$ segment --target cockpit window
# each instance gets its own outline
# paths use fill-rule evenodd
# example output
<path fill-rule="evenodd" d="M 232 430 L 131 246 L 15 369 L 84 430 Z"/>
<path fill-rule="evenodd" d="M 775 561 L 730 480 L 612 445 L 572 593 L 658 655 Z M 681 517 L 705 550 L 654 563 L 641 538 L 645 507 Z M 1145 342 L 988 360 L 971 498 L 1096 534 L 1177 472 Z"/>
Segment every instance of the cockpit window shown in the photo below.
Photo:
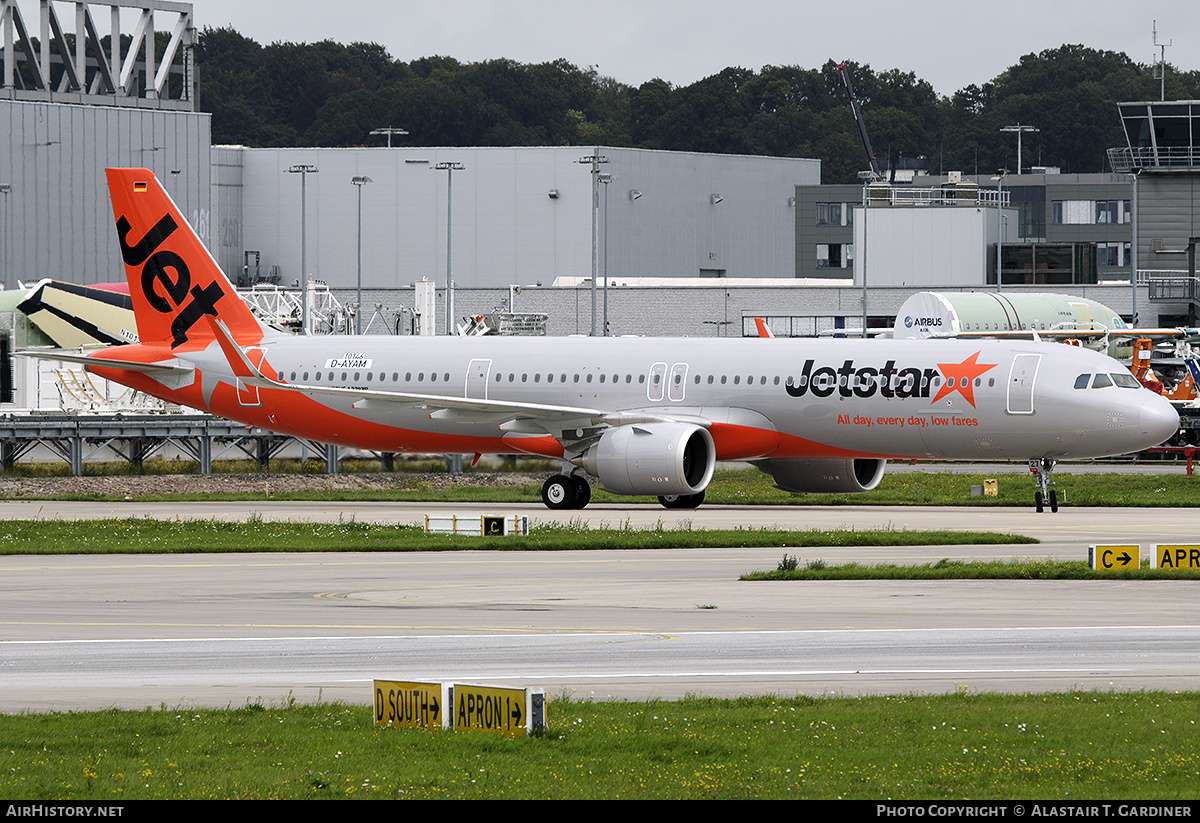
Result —
<path fill-rule="evenodd" d="M 1086 389 L 1090 383 L 1091 375 L 1089 374 L 1082 374 L 1077 377 L 1074 386 L 1075 389 Z"/>
<path fill-rule="evenodd" d="M 1107 374 L 1099 373 L 1094 378 L 1092 386 L 1094 388 L 1100 388 L 1112 386 L 1112 381 Z"/>
<path fill-rule="evenodd" d="M 1141 384 L 1129 373 L 1115 373 L 1110 376 L 1118 387 L 1127 388 L 1140 388 Z"/>

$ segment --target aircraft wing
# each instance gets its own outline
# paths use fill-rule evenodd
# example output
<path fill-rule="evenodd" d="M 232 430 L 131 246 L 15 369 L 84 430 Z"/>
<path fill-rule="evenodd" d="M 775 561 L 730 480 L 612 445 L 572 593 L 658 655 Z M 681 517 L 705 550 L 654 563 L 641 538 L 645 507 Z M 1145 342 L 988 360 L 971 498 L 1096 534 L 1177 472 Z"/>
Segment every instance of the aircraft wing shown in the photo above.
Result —
<path fill-rule="evenodd" d="M 20 356 L 25 356 L 48 360 L 76 363 L 91 367 L 97 367 L 151 374 L 184 374 L 194 372 L 194 367 L 182 365 L 179 361 L 171 362 L 143 362 L 94 357 L 83 349 L 25 349 L 14 353 Z M 105 351 L 112 347 L 101 347 L 96 351 Z"/>
<path fill-rule="evenodd" d="M 682 418 L 635 412 L 608 411 L 586 407 L 577 407 L 454 396 L 431 395 L 318 385 L 282 383 L 266 375 L 248 359 L 221 320 L 209 318 L 217 339 L 236 377 L 248 386 L 336 397 L 353 398 L 353 408 L 369 411 L 379 409 L 429 409 L 431 419 L 468 423 L 494 422 L 506 431 L 521 431 L 520 421 L 535 421 L 544 427 L 577 428 L 584 426 L 617 426 L 644 423 L 676 421 Z M 693 420 L 699 424 L 707 426 L 707 421 Z"/>

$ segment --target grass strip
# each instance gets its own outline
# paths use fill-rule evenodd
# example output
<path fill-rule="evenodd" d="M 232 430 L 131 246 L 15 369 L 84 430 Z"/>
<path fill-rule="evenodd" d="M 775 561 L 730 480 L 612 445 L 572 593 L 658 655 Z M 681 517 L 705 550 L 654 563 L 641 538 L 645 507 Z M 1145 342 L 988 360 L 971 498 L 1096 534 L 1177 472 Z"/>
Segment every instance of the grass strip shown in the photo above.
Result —
<path fill-rule="evenodd" d="M 0 723 L 0 795 L 8 800 L 269 799 L 579 799 L 836 798 L 877 800 L 1038 798 L 1044 800 L 1194 799 L 1200 766 L 1200 736 L 1196 732 L 1200 693 L 1084 692 L 1026 695 L 974 694 L 962 686 L 955 694 L 862 697 L 750 697 L 728 700 L 694 697 L 675 702 L 549 702 L 547 734 L 513 740 L 468 733 L 374 729 L 371 707 L 336 704 L 267 706 L 255 701 L 239 709 L 162 708 L 155 710 L 6 715 Z"/>
<path fill-rule="evenodd" d="M 515 550 L 525 551 L 761 547 L 800 547 L 890 546 L 1037 543 L 1033 537 L 989 532 L 882 530 L 793 531 L 767 528 L 722 530 L 679 528 L 592 528 L 580 521 L 534 527 L 527 536 L 487 537 L 427 534 L 417 526 L 371 524 L 354 521 L 331 523 L 268 522 L 254 517 L 245 523 L 210 520 L 161 521 L 145 517 L 107 520 L 70 521 L 48 520 L 11 520 L 0 523 L 0 554 L 159 554 L 253 552 Z"/>
<path fill-rule="evenodd" d="M 1028 471 L 999 471 L 976 475 L 933 471 L 919 472 L 888 472 L 875 490 L 860 494 L 791 494 L 774 488 L 770 477 L 753 469 L 718 472 L 706 490 L 705 505 L 901 505 L 991 507 L 1032 507 L 1035 490 Z M 261 493 L 121 494 L 17 495 L 23 499 L 54 499 L 100 501 L 154 501 L 287 500 L 421 502 L 454 503 L 531 503 L 540 501 L 540 481 L 526 485 L 498 487 L 449 485 L 430 482 L 427 477 L 393 474 L 387 488 L 317 489 L 287 491 L 271 486 L 270 475 L 263 475 Z M 1062 507 L 1200 507 L 1200 480 L 1185 476 L 1181 467 L 1178 474 L 1135 475 L 1125 474 L 1055 474 L 1056 490 Z M 612 495 L 594 487 L 592 503 L 643 504 L 657 505 L 656 499 Z M 983 486 L 985 478 L 998 480 L 998 493 L 995 497 L 971 496 L 971 486 Z"/>
<path fill-rule="evenodd" d="M 1195 580 L 1200 579 L 1200 570 L 1152 569 L 1146 560 L 1141 568 L 1109 571 L 1094 571 L 1085 562 L 1029 558 L 1004 561 L 954 561 L 943 559 L 935 563 L 907 565 L 883 564 L 866 565 L 853 562 L 831 566 L 819 558 L 801 565 L 797 557 L 785 554 L 775 570 L 750 572 L 739 577 L 743 581 L 769 581 L 792 580 L 819 581 L 842 580 L 968 580 Z"/>

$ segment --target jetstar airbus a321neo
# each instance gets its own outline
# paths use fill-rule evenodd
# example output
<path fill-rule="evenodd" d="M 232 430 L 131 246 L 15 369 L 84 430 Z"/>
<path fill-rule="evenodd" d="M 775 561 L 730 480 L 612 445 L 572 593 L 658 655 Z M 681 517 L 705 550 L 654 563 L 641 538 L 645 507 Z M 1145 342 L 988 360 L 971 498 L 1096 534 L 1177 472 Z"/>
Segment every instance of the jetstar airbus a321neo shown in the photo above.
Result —
<path fill-rule="evenodd" d="M 580 338 L 328 336 L 298 337 L 268 329 L 253 316 L 151 172 L 143 169 L 109 169 L 106 176 L 141 341 L 85 354 L 54 353 L 55 358 L 83 361 L 94 373 L 163 399 L 287 435 L 387 452 L 539 455 L 562 460 L 569 471 L 545 482 L 542 501 L 552 509 L 582 508 L 590 498 L 589 475 L 614 494 L 656 496 L 667 507 L 699 506 L 718 460 L 750 460 L 789 492 L 864 492 L 879 484 L 887 458 L 1028 461 L 1038 480 L 1037 504 L 1058 507 L 1048 477 L 1056 460 L 1128 453 L 1157 445 L 1176 433 L 1179 419 L 1169 402 L 1140 386 L 1120 363 L 1094 351 L 1037 341 Z"/>

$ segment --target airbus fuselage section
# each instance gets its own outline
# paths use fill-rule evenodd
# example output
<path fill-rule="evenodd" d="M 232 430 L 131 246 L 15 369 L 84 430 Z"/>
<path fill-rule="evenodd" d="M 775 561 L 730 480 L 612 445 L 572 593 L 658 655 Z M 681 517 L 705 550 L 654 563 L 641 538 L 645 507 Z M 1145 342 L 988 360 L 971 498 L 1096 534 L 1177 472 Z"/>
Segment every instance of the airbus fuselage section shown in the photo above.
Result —
<path fill-rule="evenodd" d="M 1144 448 L 1172 435 L 1178 420 L 1169 403 L 1133 383 L 1121 386 L 1111 376 L 1093 389 L 1094 375 L 1129 376 L 1121 364 L 1095 352 L 1055 344 L 988 341 L 886 341 L 773 339 L 297 337 L 269 335 L 247 353 L 280 384 L 312 388 L 288 392 L 247 386 L 234 375 L 218 343 L 175 357 L 196 371 L 183 386 L 178 376 L 104 374 L 168 400 L 283 433 L 369 449 L 400 452 L 529 453 L 561 458 L 563 439 L 582 438 L 578 421 L 561 416 L 553 422 L 519 411 L 519 404 L 536 404 L 704 422 L 712 436 L 718 460 L 775 457 L 929 457 L 951 459 L 1010 459 L 1099 457 Z M 502 401 L 518 407 L 456 411 L 440 408 L 447 399 Z M 129 358 L 131 347 L 110 350 Z M 1085 389 L 1075 387 L 1088 374 Z"/>

